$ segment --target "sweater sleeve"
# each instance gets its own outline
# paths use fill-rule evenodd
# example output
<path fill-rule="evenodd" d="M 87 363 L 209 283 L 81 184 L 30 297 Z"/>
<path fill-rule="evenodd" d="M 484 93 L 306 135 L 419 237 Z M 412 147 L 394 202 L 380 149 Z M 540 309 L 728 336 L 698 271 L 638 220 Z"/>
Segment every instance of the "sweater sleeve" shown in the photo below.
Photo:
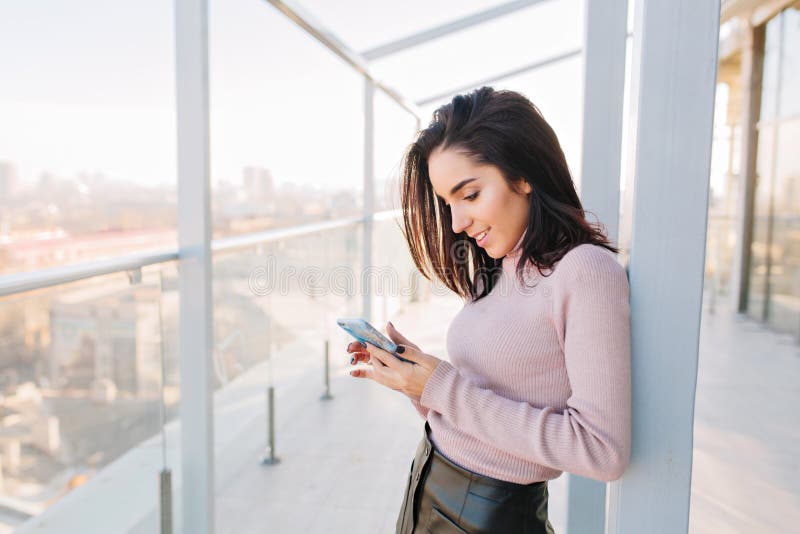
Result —
<path fill-rule="evenodd" d="M 630 452 L 630 333 L 629 287 L 625 271 L 608 252 L 591 245 L 574 249 L 564 256 L 553 274 L 553 318 L 562 344 L 571 393 L 564 409 L 535 405 L 506 398 L 482 387 L 460 374 L 454 366 L 444 361 L 439 364 L 425 386 L 420 401 L 423 406 L 434 411 L 467 434 L 516 456 L 556 469 L 600 480 L 610 481 L 620 477 L 628 463 Z"/>
<path fill-rule="evenodd" d="M 423 406 L 417 401 L 413 399 L 411 399 L 411 403 L 422 418 L 423 420 L 427 420 L 429 409 Z"/>

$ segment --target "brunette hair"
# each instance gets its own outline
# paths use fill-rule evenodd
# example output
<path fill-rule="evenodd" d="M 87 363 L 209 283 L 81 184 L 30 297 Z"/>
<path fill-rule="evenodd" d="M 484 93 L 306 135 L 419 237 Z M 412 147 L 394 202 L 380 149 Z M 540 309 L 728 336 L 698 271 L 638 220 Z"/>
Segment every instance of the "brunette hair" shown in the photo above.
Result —
<path fill-rule="evenodd" d="M 595 244 L 617 253 L 601 226 L 587 221 L 564 155 L 555 133 L 535 106 L 520 93 L 483 87 L 467 94 L 458 95 L 435 111 L 429 125 L 420 131 L 406 152 L 402 166 L 401 191 L 405 238 L 417 269 L 429 280 L 437 278 L 461 297 L 477 300 L 487 295 L 497 281 L 501 260 L 492 258 L 465 232 L 453 233 L 450 208 L 436 194 L 430 181 L 428 159 L 434 149 L 455 149 L 471 157 L 476 163 L 495 165 L 515 191 L 521 180 L 528 182 L 532 189 L 529 199 L 529 214 L 516 272 L 522 280 L 524 267 L 531 262 L 543 276 L 572 248 L 585 243 Z"/>

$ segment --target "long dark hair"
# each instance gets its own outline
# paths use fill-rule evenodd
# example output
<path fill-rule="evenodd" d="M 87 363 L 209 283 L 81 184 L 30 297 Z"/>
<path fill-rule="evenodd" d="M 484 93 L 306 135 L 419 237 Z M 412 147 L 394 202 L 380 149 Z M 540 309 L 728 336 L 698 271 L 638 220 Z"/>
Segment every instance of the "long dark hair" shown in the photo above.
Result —
<path fill-rule="evenodd" d="M 465 233 L 454 234 L 450 209 L 436 194 L 429 178 L 428 158 L 435 149 L 456 149 L 474 159 L 475 163 L 496 165 L 512 189 L 523 179 L 531 185 L 529 216 L 516 272 L 522 280 L 524 267 L 531 262 L 544 277 L 568 251 L 581 244 L 590 243 L 618 252 L 605 235 L 601 225 L 587 222 L 564 155 L 555 133 L 535 106 L 521 94 L 511 91 L 496 91 L 490 87 L 483 87 L 468 94 L 458 95 L 435 111 L 429 125 L 420 131 L 406 152 L 402 168 L 401 199 L 404 221 L 404 235 L 417 268 L 429 281 L 435 277 L 463 298 L 477 300 L 487 295 L 497 281 L 501 260 L 492 258 Z"/>

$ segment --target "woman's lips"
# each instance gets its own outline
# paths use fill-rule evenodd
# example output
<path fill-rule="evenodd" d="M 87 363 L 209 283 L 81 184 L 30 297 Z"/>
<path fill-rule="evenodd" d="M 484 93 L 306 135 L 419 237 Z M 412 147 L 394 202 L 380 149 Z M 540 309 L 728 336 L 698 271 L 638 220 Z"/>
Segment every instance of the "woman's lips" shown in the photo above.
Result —
<path fill-rule="evenodd" d="M 477 245 L 481 247 L 485 247 L 490 231 L 490 229 L 487 229 L 484 236 L 480 239 L 476 241 Z"/>

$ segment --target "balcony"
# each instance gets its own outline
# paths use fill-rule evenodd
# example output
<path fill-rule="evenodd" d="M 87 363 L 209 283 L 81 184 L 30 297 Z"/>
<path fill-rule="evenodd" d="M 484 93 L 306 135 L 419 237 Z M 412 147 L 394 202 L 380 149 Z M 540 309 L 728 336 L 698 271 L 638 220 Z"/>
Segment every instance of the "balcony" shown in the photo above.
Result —
<path fill-rule="evenodd" d="M 397 162 L 411 136 L 452 95 L 489 83 L 530 94 L 556 129 L 585 204 L 619 244 L 631 285 L 634 424 L 631 466 L 620 480 L 607 484 L 565 474 L 549 484 L 551 521 L 557 532 L 588 533 L 785 531 L 800 521 L 796 472 L 798 351 L 796 338 L 770 331 L 729 304 L 738 215 L 718 215 L 709 199 L 710 137 L 720 146 L 713 121 L 720 6 L 712 0 L 580 2 L 576 0 L 486 2 L 425 5 L 427 28 L 389 2 L 373 12 L 320 2 L 231 3 L 177 0 L 173 19 L 146 11 L 114 11 L 120 33 L 145 13 L 170 51 L 144 49 L 158 105 L 171 113 L 136 160 L 159 153 L 163 132 L 177 133 L 177 147 L 161 169 L 178 168 L 175 181 L 153 187 L 147 197 L 131 185 L 107 203 L 91 201 L 92 191 L 108 184 L 89 172 L 74 189 L 45 174 L 24 210 L 14 209 L 7 163 L 0 162 L 0 253 L 12 249 L 12 272 L 0 274 L 0 352 L 12 362 L 0 369 L 0 531 L 104 533 L 393 532 L 408 469 L 424 423 L 404 396 L 349 376 L 344 334 L 334 324 L 338 316 L 364 316 L 379 326 L 390 320 L 428 352 L 446 358 L 445 331 L 462 302 L 418 274 L 407 252 L 397 200 Z M 36 217 L 84 228 L 93 210 L 119 210 L 137 231 L 104 231 L 72 240 L 56 227 L 13 241 L 6 229 Z M 134 96 L 117 101 L 117 118 L 136 124 Z M 740 11 L 758 2 L 723 2 L 722 10 Z M 58 199 L 68 194 L 76 211 L 64 214 Z M 230 167 L 243 174 L 241 187 L 226 179 Z M 122 47 L 107 66 L 130 60 Z M 76 124 L 66 113 L 54 125 Z M 124 127 L 93 129 L 120 135 Z M 107 26 L 97 35 L 112 41 Z"/>

